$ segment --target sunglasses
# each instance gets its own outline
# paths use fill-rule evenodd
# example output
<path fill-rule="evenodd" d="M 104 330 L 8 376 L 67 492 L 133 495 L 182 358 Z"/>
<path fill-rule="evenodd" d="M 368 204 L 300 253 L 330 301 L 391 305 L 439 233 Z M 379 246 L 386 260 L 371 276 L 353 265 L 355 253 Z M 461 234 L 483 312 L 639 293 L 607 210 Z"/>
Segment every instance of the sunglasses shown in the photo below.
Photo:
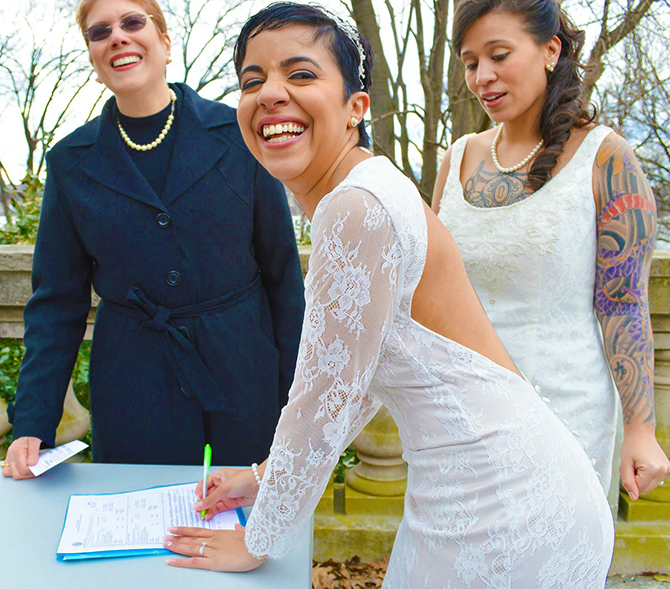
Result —
<path fill-rule="evenodd" d="M 135 14 L 126 15 L 119 23 L 120 28 L 125 32 L 132 33 L 141 30 L 146 26 L 147 18 L 153 18 L 153 15 Z M 112 25 L 108 24 L 97 24 L 88 28 L 85 32 L 85 36 L 89 42 L 97 42 L 107 39 L 112 34 Z"/>

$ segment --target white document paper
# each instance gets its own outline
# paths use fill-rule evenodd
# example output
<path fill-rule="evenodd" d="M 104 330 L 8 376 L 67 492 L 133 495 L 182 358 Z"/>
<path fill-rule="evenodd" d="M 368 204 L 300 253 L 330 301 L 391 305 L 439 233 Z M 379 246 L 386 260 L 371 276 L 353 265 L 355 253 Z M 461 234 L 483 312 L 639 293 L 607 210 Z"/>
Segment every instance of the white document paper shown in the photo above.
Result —
<path fill-rule="evenodd" d="M 79 440 L 76 440 L 41 453 L 37 464 L 33 466 L 28 467 L 36 477 L 42 474 L 46 471 L 54 467 L 85 449 L 89 445 Z"/>
<path fill-rule="evenodd" d="M 163 548 L 163 541 L 169 527 L 180 526 L 198 527 L 210 529 L 233 529 L 239 518 L 236 510 L 225 511 L 208 520 L 202 520 L 199 513 L 192 508 L 197 499 L 195 494 L 196 482 L 118 494 L 96 495 L 74 495 L 70 497 L 66 519 L 57 553 L 66 554 Z"/>

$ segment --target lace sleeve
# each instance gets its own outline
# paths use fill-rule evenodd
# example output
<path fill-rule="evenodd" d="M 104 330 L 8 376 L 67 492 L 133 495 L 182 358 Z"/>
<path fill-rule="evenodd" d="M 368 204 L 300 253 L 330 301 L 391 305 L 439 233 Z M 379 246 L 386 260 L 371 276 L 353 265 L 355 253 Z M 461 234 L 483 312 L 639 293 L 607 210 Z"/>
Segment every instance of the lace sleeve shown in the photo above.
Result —
<path fill-rule="evenodd" d="M 397 306 L 400 265 L 400 248 L 388 215 L 373 195 L 360 189 L 347 189 L 328 197 L 329 201 L 321 204 L 323 214 L 313 229 L 313 247 L 306 284 L 306 310 L 294 382 L 289 393 L 289 401 L 282 412 L 257 500 L 247 525 L 245 539 L 248 551 L 255 556 L 281 557 L 290 550 L 303 526 L 307 523 L 328 482 L 330 474 L 343 450 L 378 410 L 380 403 L 366 392 L 376 369 Z"/>

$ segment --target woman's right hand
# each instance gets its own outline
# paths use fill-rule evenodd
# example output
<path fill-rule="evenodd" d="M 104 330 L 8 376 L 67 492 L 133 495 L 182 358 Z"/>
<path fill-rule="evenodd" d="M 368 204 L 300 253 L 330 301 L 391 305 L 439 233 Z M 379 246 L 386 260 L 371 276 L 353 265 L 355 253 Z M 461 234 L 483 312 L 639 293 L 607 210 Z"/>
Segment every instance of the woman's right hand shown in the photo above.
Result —
<path fill-rule="evenodd" d="M 202 501 L 202 481 L 199 482 L 196 488 L 196 495 L 201 499 L 193 505 L 196 511 L 207 509 L 205 519 L 210 519 L 215 515 L 223 511 L 252 505 L 255 501 L 259 488 L 251 469 L 222 468 L 209 475 L 208 479 L 207 496 Z"/>
<path fill-rule="evenodd" d="M 6 477 L 11 477 L 17 480 L 33 478 L 35 477 L 28 467 L 37 464 L 39 456 L 39 451 L 42 440 L 38 438 L 25 436 L 15 439 L 9 447 L 2 468 L 2 474 Z"/>

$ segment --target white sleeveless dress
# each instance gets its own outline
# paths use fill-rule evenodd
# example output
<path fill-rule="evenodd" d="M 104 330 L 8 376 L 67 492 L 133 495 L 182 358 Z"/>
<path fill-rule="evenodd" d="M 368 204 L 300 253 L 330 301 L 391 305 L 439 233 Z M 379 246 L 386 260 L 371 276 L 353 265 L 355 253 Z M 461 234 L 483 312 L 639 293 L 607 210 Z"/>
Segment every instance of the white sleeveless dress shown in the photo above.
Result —
<path fill-rule="evenodd" d="M 359 163 L 340 186 L 319 203 L 312 222 L 313 249 L 306 281 L 306 312 L 295 379 L 278 425 L 265 474 L 244 536 L 250 553 L 278 558 L 290 550 L 321 496 L 341 452 L 384 403 L 398 424 L 409 474 L 404 513 L 384 583 L 384 589 L 439 589 L 480 588 L 513 589 L 603 589 L 613 549 L 613 522 L 605 496 L 583 450 L 525 380 L 483 356 L 433 332 L 410 318 L 411 301 L 424 268 L 428 233 L 422 201 L 414 186 L 386 158 L 376 157 Z"/>
<path fill-rule="evenodd" d="M 603 347 L 601 330 L 594 311 L 594 296 L 596 261 L 596 211 L 592 186 L 593 162 L 603 140 L 612 130 L 600 125 L 589 132 L 568 164 L 539 190 L 523 200 L 507 206 L 485 208 L 472 206 L 464 199 L 464 190 L 459 178 L 464 151 L 470 134 L 453 143 L 449 172 L 438 216 L 456 240 L 470 279 L 492 324 L 515 363 L 587 452 L 606 493 L 610 485 L 616 426 L 617 395 Z"/>

